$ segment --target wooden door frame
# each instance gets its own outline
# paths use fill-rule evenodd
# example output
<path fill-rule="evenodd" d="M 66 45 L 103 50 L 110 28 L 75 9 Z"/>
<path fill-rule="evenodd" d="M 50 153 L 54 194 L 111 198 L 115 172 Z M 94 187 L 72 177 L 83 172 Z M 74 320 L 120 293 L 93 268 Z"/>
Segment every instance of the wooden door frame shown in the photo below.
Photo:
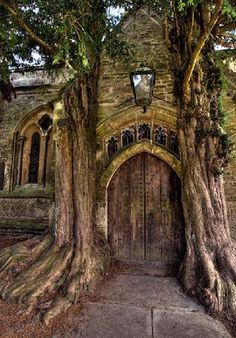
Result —
<path fill-rule="evenodd" d="M 99 181 L 98 191 L 97 210 L 97 225 L 98 229 L 102 232 L 107 240 L 108 238 L 108 196 L 107 189 L 114 175 L 118 168 L 132 157 L 140 153 L 146 152 L 155 156 L 163 161 L 168 164 L 181 180 L 181 164 L 179 160 L 171 153 L 167 150 L 155 144 L 153 144 L 147 141 L 143 141 L 132 145 L 122 151 L 116 156 L 105 170 L 102 175 Z"/>

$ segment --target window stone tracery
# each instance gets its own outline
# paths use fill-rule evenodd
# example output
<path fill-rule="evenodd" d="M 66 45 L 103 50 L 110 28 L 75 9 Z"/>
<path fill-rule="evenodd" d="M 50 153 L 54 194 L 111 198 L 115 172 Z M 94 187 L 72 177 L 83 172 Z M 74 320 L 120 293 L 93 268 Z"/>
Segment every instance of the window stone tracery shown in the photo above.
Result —
<path fill-rule="evenodd" d="M 178 139 L 176 134 L 172 133 L 171 137 L 170 138 L 170 150 L 174 153 L 178 155 L 179 155 Z"/>
<path fill-rule="evenodd" d="M 178 140 L 176 132 L 164 125 L 155 125 L 150 126 L 150 124 L 144 122 L 131 126 L 127 126 L 124 130 L 124 128 L 115 134 L 111 135 L 109 139 L 105 142 L 106 146 L 106 153 L 109 160 L 110 160 L 123 148 L 125 148 L 135 143 L 135 142 L 148 141 L 165 148 L 173 153 L 177 157 L 179 157 Z"/>

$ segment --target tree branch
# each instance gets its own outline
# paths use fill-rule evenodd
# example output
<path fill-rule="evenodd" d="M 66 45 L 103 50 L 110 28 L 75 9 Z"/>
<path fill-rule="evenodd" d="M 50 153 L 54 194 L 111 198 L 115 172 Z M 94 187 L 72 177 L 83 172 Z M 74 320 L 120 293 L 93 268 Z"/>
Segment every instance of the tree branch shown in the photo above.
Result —
<path fill-rule="evenodd" d="M 183 95 L 187 97 L 189 94 L 189 89 L 190 91 L 189 84 L 190 80 L 195 66 L 202 49 L 204 47 L 205 43 L 209 36 L 212 30 L 215 26 L 218 20 L 222 6 L 224 1 L 222 0 L 217 0 L 216 3 L 215 10 L 210 20 L 203 33 L 200 37 L 194 51 L 191 56 L 187 70 L 186 70 L 183 82 Z"/>
<path fill-rule="evenodd" d="M 167 13 L 165 9 L 164 10 L 162 25 L 163 27 L 164 40 L 167 47 L 169 49 L 171 48 L 171 44 L 169 36 L 168 26 L 168 22 Z"/>
<path fill-rule="evenodd" d="M 190 52 L 191 48 L 191 47 L 193 39 L 193 34 L 194 22 L 195 12 L 194 14 L 194 9 L 192 9 L 191 14 L 191 19 L 189 31 L 188 38 L 188 46 Z"/>
<path fill-rule="evenodd" d="M 18 9 L 12 7 L 7 4 L 4 0 L 0 0 L 0 4 L 12 15 L 13 19 L 17 22 L 19 26 L 25 30 L 31 38 L 33 40 L 45 49 L 48 53 L 52 54 L 54 52 L 54 48 L 48 44 L 43 40 L 39 37 L 37 35 L 29 26 L 22 17 Z"/>

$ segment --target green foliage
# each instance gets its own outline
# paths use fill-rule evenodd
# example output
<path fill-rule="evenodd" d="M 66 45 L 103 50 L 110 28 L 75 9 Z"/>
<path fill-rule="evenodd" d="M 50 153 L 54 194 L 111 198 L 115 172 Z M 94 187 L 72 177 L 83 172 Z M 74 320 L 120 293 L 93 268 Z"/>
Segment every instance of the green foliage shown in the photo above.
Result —
<path fill-rule="evenodd" d="M 178 9 L 180 14 L 187 16 L 189 8 L 195 8 L 203 3 L 207 0 L 175 0 L 172 2 L 165 0 L 55 0 L 48 1 L 46 0 L 25 0 L 8 2 L 7 0 L 3 0 L 3 2 L 17 7 L 13 8 L 18 12 L 18 16 L 27 24 L 33 33 L 43 41 L 51 48 L 51 52 L 43 47 L 25 31 L 14 16 L 13 16 L 0 4 L 0 59 L 2 63 L 16 67 L 20 66 L 26 62 L 32 63 L 32 51 L 37 50 L 42 56 L 46 67 L 59 66 L 66 66 L 74 70 L 78 73 L 88 73 L 97 59 L 105 49 L 114 60 L 122 59 L 125 63 L 129 63 L 133 57 L 133 48 L 122 37 L 121 25 L 117 25 L 117 18 L 108 15 L 108 11 L 111 6 L 122 8 L 126 11 L 135 11 L 141 6 L 145 5 L 151 8 L 159 11 L 165 8 L 170 18 L 173 18 L 173 6 Z M 225 0 L 224 7 L 224 14 L 228 17 L 235 18 L 235 9 L 232 5 L 233 1 Z M 5 76 L 4 70 L 0 69 L 2 76 Z M 211 1 L 212 7 L 214 10 L 214 1 Z"/>
<path fill-rule="evenodd" d="M 116 28 L 112 30 L 106 35 L 106 39 L 104 41 L 104 49 L 105 49 L 108 56 L 114 61 L 122 61 L 125 65 L 129 65 L 132 60 L 133 60 L 134 56 L 134 46 L 131 44 L 125 41 L 125 37 L 123 33 L 120 31 L 119 27 L 116 27 Z"/>
<path fill-rule="evenodd" d="M 199 0 L 175 0 L 177 4 L 177 7 L 179 11 L 183 11 L 187 9 L 189 7 L 198 5 L 201 1 Z"/>
<path fill-rule="evenodd" d="M 21 5 L 17 8 L 19 15 L 27 24 L 33 33 L 47 44 L 53 51 L 52 53 L 41 46 L 28 34 L 25 31 L 17 21 L 15 17 L 10 15 L 4 8 L 0 6 L 1 19 L 0 28 L 0 46 L 6 46 L 3 52 L 6 62 L 12 66 L 19 66 L 26 62 L 32 62 L 32 51 L 37 49 L 42 56 L 47 66 L 58 65 L 67 66 L 74 69 L 80 73 L 87 73 L 103 51 L 107 46 L 109 53 L 114 46 L 114 53 L 118 56 L 120 52 L 127 59 L 130 53 L 129 49 L 124 42 L 119 44 L 116 35 L 119 30 L 114 30 L 115 24 L 114 18 L 107 15 L 107 9 L 112 5 L 119 4 L 119 1 L 99 0 L 90 0 L 86 1 L 82 0 L 54 0 L 50 1 L 42 0 L 25 0 L 20 2 Z"/>
<path fill-rule="evenodd" d="M 236 10 L 235 3 L 233 3 L 233 1 L 226 0 L 224 1 L 223 14 L 224 14 L 229 18 L 232 20 L 236 20 Z"/>

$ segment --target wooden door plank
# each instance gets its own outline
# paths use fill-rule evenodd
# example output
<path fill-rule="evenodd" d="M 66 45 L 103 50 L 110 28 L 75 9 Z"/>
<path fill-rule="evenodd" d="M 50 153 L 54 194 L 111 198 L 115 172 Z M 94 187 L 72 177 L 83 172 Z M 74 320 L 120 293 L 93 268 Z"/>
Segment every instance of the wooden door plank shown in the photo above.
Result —
<path fill-rule="evenodd" d="M 139 154 L 132 158 L 121 166 L 114 175 L 108 187 L 108 238 L 111 249 L 112 256 L 118 257 L 124 259 L 144 259 L 144 198 L 143 194 L 144 188 L 143 175 L 144 177 L 143 168 L 144 154 Z"/>
<path fill-rule="evenodd" d="M 160 199 L 161 198 L 160 193 L 161 176 L 160 173 L 160 160 L 152 155 L 146 154 L 145 177 L 146 187 L 145 185 L 146 208 L 145 222 L 146 228 L 146 260 L 154 260 L 158 261 L 161 260 L 160 245 L 161 220 Z"/>
<path fill-rule="evenodd" d="M 180 181 L 175 173 L 166 163 L 155 157 L 147 154 L 146 157 L 146 167 L 145 171 L 146 175 L 146 217 L 145 221 L 146 227 L 146 260 L 162 261 L 166 262 L 179 260 L 184 247 L 183 232 L 183 221 L 180 194 Z"/>
<path fill-rule="evenodd" d="M 119 173 L 119 180 L 117 188 L 117 198 L 119 202 L 116 212 L 115 216 L 119 225 L 119 233 L 118 237 L 119 249 L 119 257 L 123 259 L 131 259 L 131 240 L 132 236 L 130 224 L 130 212 L 131 190 L 131 186 L 130 184 L 132 172 L 131 169 L 131 163 L 128 161 L 120 168 Z"/>
<path fill-rule="evenodd" d="M 144 169 L 145 153 L 140 153 L 142 154 L 137 155 L 130 160 L 131 166 L 131 183 L 130 181 L 131 189 L 130 214 L 130 226 L 132 230 L 131 251 L 131 259 L 144 259 L 144 198 Z"/>

